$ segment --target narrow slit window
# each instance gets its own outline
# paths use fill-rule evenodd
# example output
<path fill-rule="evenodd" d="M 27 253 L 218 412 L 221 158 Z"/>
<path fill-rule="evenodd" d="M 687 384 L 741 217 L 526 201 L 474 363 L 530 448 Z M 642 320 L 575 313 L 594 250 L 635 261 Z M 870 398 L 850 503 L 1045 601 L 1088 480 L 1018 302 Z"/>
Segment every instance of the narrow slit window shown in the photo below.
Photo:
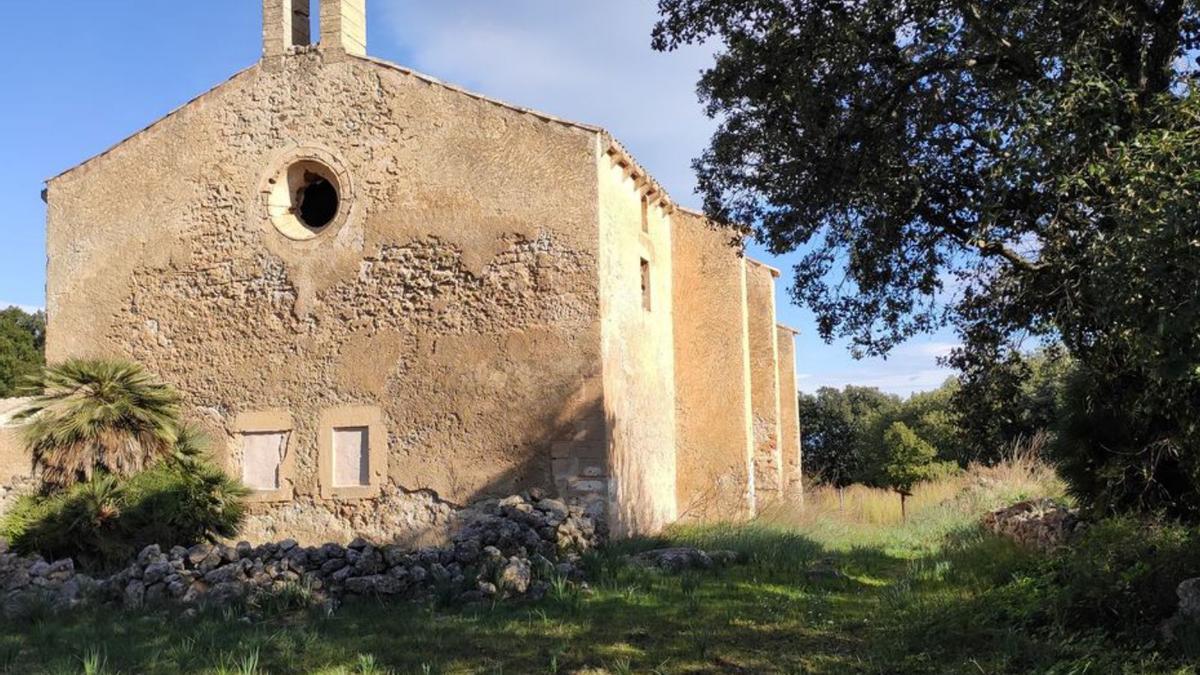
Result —
<path fill-rule="evenodd" d="M 333 467 L 334 487 L 363 487 L 370 485 L 369 427 L 346 427 L 333 429 Z"/>
<path fill-rule="evenodd" d="M 642 195 L 641 200 L 641 227 L 643 233 L 649 233 L 649 199 L 647 195 Z"/>
<path fill-rule="evenodd" d="M 650 265 L 649 261 L 643 258 L 640 262 L 640 272 L 643 309 L 650 312 L 652 308 L 651 287 L 651 278 Z"/>

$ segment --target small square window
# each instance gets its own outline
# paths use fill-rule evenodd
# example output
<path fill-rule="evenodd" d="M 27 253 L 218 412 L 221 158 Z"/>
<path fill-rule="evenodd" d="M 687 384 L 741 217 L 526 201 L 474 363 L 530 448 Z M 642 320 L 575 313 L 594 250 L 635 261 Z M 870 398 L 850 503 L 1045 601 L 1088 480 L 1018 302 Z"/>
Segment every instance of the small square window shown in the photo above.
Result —
<path fill-rule="evenodd" d="M 369 427 L 349 427 L 347 428 L 334 428 L 333 433 L 333 471 L 334 487 L 362 487 L 370 485 Z"/>
<path fill-rule="evenodd" d="M 641 285 L 643 309 L 650 312 L 652 308 L 651 297 L 651 274 L 649 261 L 645 259 L 641 259 L 640 265 Z"/>
<path fill-rule="evenodd" d="M 323 499 L 363 499 L 377 497 L 384 486 L 387 475 L 387 432 L 384 426 L 382 410 L 374 406 L 347 406 L 323 410 L 321 416 L 318 435 L 318 465 L 319 493 Z"/>
<path fill-rule="evenodd" d="M 242 482 L 252 490 L 269 492 L 279 490 L 281 485 L 280 471 L 287 448 L 288 432 L 255 432 L 242 434 Z"/>
<path fill-rule="evenodd" d="M 243 484 L 252 491 L 247 500 L 253 502 L 274 502 L 291 500 L 294 495 L 295 452 L 290 446 L 294 429 L 291 415 L 284 409 L 240 412 L 234 420 L 228 455 L 230 474 L 240 476 Z"/>

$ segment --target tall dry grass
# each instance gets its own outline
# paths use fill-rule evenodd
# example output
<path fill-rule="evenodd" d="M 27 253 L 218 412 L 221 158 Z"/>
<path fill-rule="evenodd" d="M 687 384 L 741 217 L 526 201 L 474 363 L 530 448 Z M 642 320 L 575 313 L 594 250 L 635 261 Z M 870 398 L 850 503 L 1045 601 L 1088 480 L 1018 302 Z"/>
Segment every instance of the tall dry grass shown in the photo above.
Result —
<path fill-rule="evenodd" d="M 1007 451 L 1003 460 L 992 466 L 973 464 L 964 470 L 917 485 L 907 501 L 908 521 L 920 519 L 934 510 L 944 515 L 959 514 L 965 518 L 973 518 L 993 509 L 1024 499 L 1047 496 L 1062 498 L 1065 493 L 1064 486 L 1052 467 L 1042 457 L 1047 439 L 1043 433 L 1015 443 Z M 860 485 L 853 485 L 840 490 L 830 486 L 807 486 L 803 504 L 778 505 L 764 510 L 761 520 L 799 525 L 830 521 L 856 525 L 893 526 L 903 523 L 900 496 L 894 491 Z"/>

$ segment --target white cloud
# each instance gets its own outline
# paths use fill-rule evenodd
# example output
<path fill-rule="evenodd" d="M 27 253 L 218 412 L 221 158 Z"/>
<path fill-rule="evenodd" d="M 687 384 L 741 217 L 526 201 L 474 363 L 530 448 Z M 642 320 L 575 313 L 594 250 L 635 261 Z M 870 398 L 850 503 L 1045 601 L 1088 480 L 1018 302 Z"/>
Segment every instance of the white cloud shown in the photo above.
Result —
<path fill-rule="evenodd" d="M 947 356 L 956 348 L 961 344 L 954 342 L 950 342 L 932 341 L 934 342 L 916 343 L 911 343 L 903 345 L 896 349 L 896 354 L 902 356 L 909 356 L 921 358 L 929 358 L 934 359 Z"/>
<path fill-rule="evenodd" d="M 925 368 L 909 369 L 901 367 L 888 372 L 881 369 L 875 372 L 855 370 L 813 374 L 804 379 L 798 389 L 811 393 L 822 387 L 842 388 L 848 385 L 877 388 L 884 392 L 903 395 L 937 388 L 953 375 L 953 371 L 940 368 Z"/>
<path fill-rule="evenodd" d="M 601 3 L 564 3 L 547 0 L 512 0 L 501 3 L 481 3 L 476 0 L 445 0 L 436 3 L 409 0 L 384 7 L 384 30 L 409 53 L 409 66 L 443 79 L 513 103 L 577 121 L 603 126 L 613 132 L 651 173 L 682 203 L 693 203 L 694 178 L 689 162 L 706 147 L 714 124 L 705 117 L 694 93 L 701 69 L 712 60 L 710 51 L 696 47 L 662 55 L 650 49 L 650 34 L 656 18 L 655 3 L 644 0 L 611 0 Z"/>
<path fill-rule="evenodd" d="M 40 311 L 44 311 L 44 307 L 22 304 L 0 300 L 0 310 L 16 307 L 27 313 L 35 313 Z"/>

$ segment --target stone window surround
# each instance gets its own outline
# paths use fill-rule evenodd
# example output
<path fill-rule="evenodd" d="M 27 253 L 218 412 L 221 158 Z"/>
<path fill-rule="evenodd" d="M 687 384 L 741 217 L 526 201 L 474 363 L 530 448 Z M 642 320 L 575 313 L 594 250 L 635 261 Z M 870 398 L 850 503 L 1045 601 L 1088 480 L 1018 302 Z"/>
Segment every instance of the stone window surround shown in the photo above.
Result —
<path fill-rule="evenodd" d="M 251 502 L 270 502 L 289 501 L 294 498 L 295 472 L 295 430 L 291 414 L 284 409 L 240 413 L 235 419 L 233 429 L 234 433 L 233 444 L 229 456 L 230 472 L 237 476 L 242 476 L 241 456 L 243 435 L 253 433 L 263 433 L 280 432 L 286 434 L 286 444 L 284 454 L 279 467 L 279 488 L 275 490 L 252 490 L 245 500 Z"/>
<path fill-rule="evenodd" d="M 382 410 L 376 406 L 343 406 L 322 411 L 318 431 L 318 465 L 320 497 L 325 500 L 338 499 L 365 499 L 378 497 L 387 477 L 387 433 L 383 420 Z M 368 434 L 368 485 L 340 487 L 334 485 L 334 450 L 333 441 L 335 429 L 365 427 Z"/>
<path fill-rule="evenodd" d="M 299 250 L 317 250 L 340 231 L 354 218 L 356 191 L 350 174 L 340 156 L 333 150 L 317 145 L 289 145 L 273 153 L 267 164 L 267 170 L 260 178 L 257 190 L 259 198 L 251 211 L 252 222 L 258 222 L 266 234 L 276 238 Z M 276 214 L 272 213 L 271 201 L 275 183 L 284 179 L 290 167 L 306 164 L 314 163 L 322 166 L 334 183 L 338 193 L 338 212 L 328 224 L 317 231 L 299 237 L 291 236 L 276 224 Z"/>

